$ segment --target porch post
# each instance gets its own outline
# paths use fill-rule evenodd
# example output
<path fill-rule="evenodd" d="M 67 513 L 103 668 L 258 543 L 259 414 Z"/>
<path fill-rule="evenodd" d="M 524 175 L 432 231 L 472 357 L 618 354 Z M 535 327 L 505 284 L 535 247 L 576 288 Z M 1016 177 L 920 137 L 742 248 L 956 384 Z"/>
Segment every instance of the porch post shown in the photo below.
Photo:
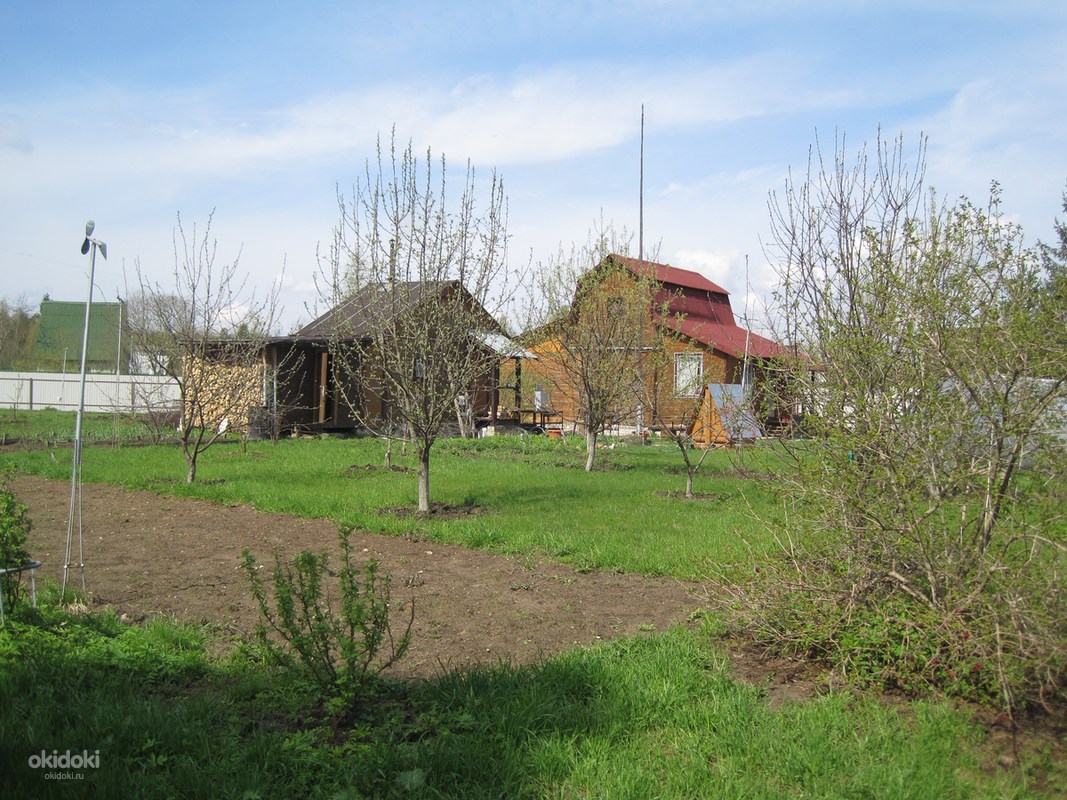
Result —
<path fill-rule="evenodd" d="M 325 419 L 326 409 L 326 402 L 328 387 L 328 352 L 324 351 L 321 355 L 320 364 L 320 394 L 318 418 L 318 423 L 323 423 L 327 420 Z"/>
<path fill-rule="evenodd" d="M 521 357 L 517 356 L 514 358 L 515 364 L 515 407 L 516 411 L 522 407 L 521 376 L 521 365 L 522 361 Z"/>

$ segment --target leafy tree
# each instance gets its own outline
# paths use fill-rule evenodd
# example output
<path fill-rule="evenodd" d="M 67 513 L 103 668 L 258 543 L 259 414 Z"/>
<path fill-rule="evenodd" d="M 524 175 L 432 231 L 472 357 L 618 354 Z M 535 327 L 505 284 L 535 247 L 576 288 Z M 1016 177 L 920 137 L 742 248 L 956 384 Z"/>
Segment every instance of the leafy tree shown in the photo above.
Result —
<path fill-rule="evenodd" d="M 664 347 L 659 347 L 650 353 L 645 366 L 647 380 L 644 384 L 643 399 L 653 425 L 676 447 L 684 463 L 686 478 L 684 495 L 688 500 L 694 497 L 694 478 L 712 448 L 708 447 L 695 454 L 693 438 L 689 435 L 689 425 L 698 417 L 702 398 L 700 394 L 689 404 L 686 412 L 680 415 L 671 415 L 668 411 L 668 406 L 660 401 L 662 386 L 670 381 L 671 355 Z"/>
<path fill-rule="evenodd" d="M 797 607 L 797 593 L 785 592 L 763 628 L 774 638 L 795 643 L 801 625 L 808 633 L 803 646 L 835 659 L 840 666 L 901 685 L 911 678 L 945 686 L 958 671 L 968 673 L 970 694 L 997 693 L 1009 709 L 1028 701 L 1046 702 L 1063 686 L 1066 594 L 1061 577 L 1067 548 L 1061 508 L 1054 501 L 1067 465 L 1062 437 L 1066 370 L 1064 348 L 1048 345 L 1062 310 L 1033 300 L 1050 278 L 1036 250 L 1024 248 L 1021 229 L 1002 218 L 998 186 L 983 209 L 964 198 L 954 205 L 941 204 L 924 188 L 925 141 L 910 162 L 901 142 L 878 141 L 872 154 L 864 147 L 851 164 L 841 140 L 831 161 L 815 145 L 805 177 L 788 180 L 783 195 L 771 195 L 772 226 L 779 273 L 780 338 L 801 355 L 785 381 L 782 402 L 802 402 L 811 438 L 791 446 L 792 468 L 780 477 L 798 512 L 790 515 L 792 585 L 821 598 L 801 624 L 786 609 Z M 893 633 L 875 643 L 865 638 L 874 629 Z M 947 672 L 944 663 L 949 655 L 961 663 Z"/>
<path fill-rule="evenodd" d="M 168 376 L 178 388 L 177 433 L 187 468 L 186 482 L 195 482 L 199 455 L 228 432 L 245 430 L 250 409 L 261 405 L 263 347 L 277 316 L 277 284 L 264 299 L 247 288 L 248 277 L 238 273 L 239 255 L 230 263 L 216 264 L 217 243 L 211 236 L 212 214 L 199 236 L 195 224 L 188 235 L 179 215 L 174 238 L 175 265 L 169 286 L 154 281 L 138 260 L 132 287 L 127 283 L 128 325 L 135 355 L 154 374 Z"/>
<path fill-rule="evenodd" d="M 1053 275 L 1067 270 L 1067 221 L 1057 219 L 1054 224 L 1057 240 L 1055 245 L 1044 243 L 1040 245 L 1041 256 L 1046 269 Z M 1067 189 L 1062 196 L 1062 210 L 1067 214 Z"/>
<path fill-rule="evenodd" d="M 398 151 L 394 135 L 387 153 L 379 146 L 376 160 L 367 162 L 362 178 L 354 185 L 351 197 L 338 196 L 341 215 L 325 272 L 325 299 L 338 311 L 331 335 L 335 369 L 352 373 L 337 383 L 355 388 L 345 400 L 361 426 L 387 438 L 399 435 L 412 438 L 418 458 L 418 510 L 430 511 L 430 456 L 433 445 L 461 402 L 495 367 L 500 356 L 484 343 L 484 335 L 504 331 L 493 315 L 503 310 L 513 289 L 507 280 L 507 209 L 502 183 L 494 172 L 483 190 L 469 164 L 457 198 L 447 192 L 445 158 L 435 165 L 431 150 L 421 162 L 410 144 Z"/>

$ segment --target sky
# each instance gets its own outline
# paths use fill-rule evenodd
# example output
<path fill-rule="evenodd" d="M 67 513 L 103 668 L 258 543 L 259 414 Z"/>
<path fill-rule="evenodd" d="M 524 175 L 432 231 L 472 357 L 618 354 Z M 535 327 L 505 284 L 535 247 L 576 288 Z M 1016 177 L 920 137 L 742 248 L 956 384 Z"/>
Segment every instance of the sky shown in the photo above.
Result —
<path fill-rule="evenodd" d="M 909 153 L 928 136 L 927 179 L 941 197 L 985 201 L 992 180 L 1001 183 L 1005 215 L 1025 228 L 1027 242 L 1051 241 L 1067 184 L 1067 4 L 1059 0 L 882 0 L 567 0 L 282 2 L 114 0 L 10 0 L 0 20 L 0 298 L 85 300 L 90 260 L 79 252 L 88 218 L 109 252 L 96 263 L 94 300 L 122 296 L 138 265 L 151 279 L 168 282 L 175 266 L 174 233 L 178 218 L 201 233 L 210 218 L 219 263 L 235 260 L 260 294 L 281 282 L 283 332 L 310 319 L 318 298 L 314 278 L 338 220 L 337 192 L 349 193 L 381 135 L 397 137 L 461 170 L 468 161 L 480 182 L 499 174 L 509 202 L 509 257 L 515 267 L 547 260 L 563 246 L 585 242 L 597 219 L 636 232 L 641 209 L 641 119 L 644 112 L 643 224 L 645 249 L 671 265 L 697 271 L 729 290 L 735 313 L 762 327 L 759 310 L 775 284 L 768 256 L 770 192 L 782 192 L 789 171 L 803 172 L 815 140 L 831 150 L 840 136 L 850 152 L 879 135 L 902 136 Z"/>

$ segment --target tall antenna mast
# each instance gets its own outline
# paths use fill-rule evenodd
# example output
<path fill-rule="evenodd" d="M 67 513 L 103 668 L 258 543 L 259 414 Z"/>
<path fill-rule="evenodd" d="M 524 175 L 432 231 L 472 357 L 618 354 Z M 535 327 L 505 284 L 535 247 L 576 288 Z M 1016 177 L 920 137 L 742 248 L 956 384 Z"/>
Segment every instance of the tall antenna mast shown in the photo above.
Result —
<path fill-rule="evenodd" d="M 749 381 L 749 353 L 751 332 L 748 314 L 748 309 L 750 293 L 749 268 L 749 258 L 746 253 L 746 288 L 744 318 L 745 329 L 746 333 L 745 340 L 745 348 L 741 379 L 742 391 L 743 396 Z"/>
<path fill-rule="evenodd" d="M 643 251 L 643 192 L 644 138 L 644 103 L 641 107 L 639 160 L 639 213 L 638 236 L 638 267 L 641 280 L 645 278 Z M 640 392 L 639 397 L 644 394 L 645 389 L 643 367 L 643 344 L 642 335 L 643 325 L 638 332 L 637 372 L 640 385 Z M 637 410 L 637 433 L 640 438 L 644 431 L 644 412 L 643 405 L 639 400 Z"/>
<path fill-rule="evenodd" d="M 643 269 L 643 175 L 644 153 L 644 106 L 642 103 L 641 110 L 640 135 L 640 156 L 639 179 L 639 205 L 638 258 L 640 267 Z"/>

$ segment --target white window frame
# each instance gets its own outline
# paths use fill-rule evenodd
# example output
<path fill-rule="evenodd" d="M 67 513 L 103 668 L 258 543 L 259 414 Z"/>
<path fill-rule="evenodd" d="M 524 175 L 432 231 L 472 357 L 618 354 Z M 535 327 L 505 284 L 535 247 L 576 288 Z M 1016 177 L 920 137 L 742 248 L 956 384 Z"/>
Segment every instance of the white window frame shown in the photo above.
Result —
<path fill-rule="evenodd" d="M 698 397 L 703 386 L 704 354 L 699 352 L 688 351 L 674 353 L 674 395 L 681 397 Z"/>

